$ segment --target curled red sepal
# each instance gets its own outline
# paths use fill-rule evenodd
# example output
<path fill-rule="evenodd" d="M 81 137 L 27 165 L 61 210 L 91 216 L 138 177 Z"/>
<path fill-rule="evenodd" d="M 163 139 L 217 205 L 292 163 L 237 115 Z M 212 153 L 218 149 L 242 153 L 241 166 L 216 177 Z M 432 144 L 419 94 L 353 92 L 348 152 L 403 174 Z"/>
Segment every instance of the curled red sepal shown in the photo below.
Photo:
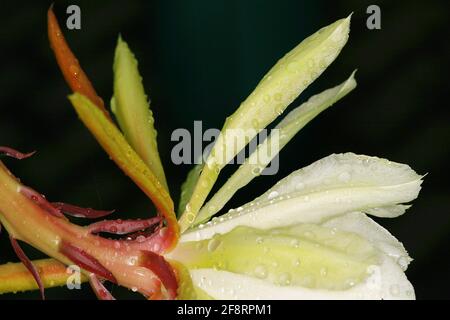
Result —
<path fill-rule="evenodd" d="M 172 267 L 164 258 L 164 257 L 150 251 L 143 251 L 141 266 L 145 267 L 152 271 L 160 280 L 165 288 L 168 294 L 170 299 L 175 299 L 177 295 L 178 285 L 177 278 L 174 271 Z"/>
<path fill-rule="evenodd" d="M 63 241 L 62 240 L 59 251 L 73 262 L 83 269 L 84 269 L 112 282 L 117 283 L 116 279 L 111 272 L 107 269 L 96 259 L 81 249 L 67 242 Z"/>
<path fill-rule="evenodd" d="M 58 210 L 63 213 L 71 216 L 85 218 L 93 219 L 102 217 L 107 216 L 113 213 L 116 210 L 95 210 L 91 208 L 84 208 L 70 204 L 59 202 L 54 202 L 50 204 Z"/>
<path fill-rule="evenodd" d="M 35 151 L 28 153 L 23 153 L 16 150 L 8 147 L 0 146 L 0 155 L 4 155 L 20 160 L 25 159 L 32 156 L 37 151 Z"/>
<path fill-rule="evenodd" d="M 60 210 L 52 206 L 52 204 L 47 201 L 43 195 L 29 187 L 21 186 L 20 189 L 20 193 L 24 195 L 50 214 L 57 217 L 63 218 L 64 216 Z"/>
<path fill-rule="evenodd" d="M 95 274 L 90 274 L 89 278 L 89 282 L 95 294 L 99 300 L 116 300 L 112 295 L 105 287 Z"/>
<path fill-rule="evenodd" d="M 141 230 L 147 229 L 160 223 L 162 218 L 158 217 L 155 217 L 147 219 L 139 220 L 120 220 L 122 219 L 114 220 L 107 220 L 94 223 L 88 226 L 88 230 L 92 233 L 98 233 L 103 232 L 122 235 L 123 234 L 127 234 Z"/>
<path fill-rule="evenodd" d="M 45 300 L 44 287 L 42 281 L 38 272 L 36 268 L 29 258 L 26 255 L 18 243 L 16 239 L 11 236 L 9 236 L 10 241 L 14 251 L 18 257 L 24 265 L 29 271 L 32 275 L 36 282 L 39 288 L 42 299 Z"/>

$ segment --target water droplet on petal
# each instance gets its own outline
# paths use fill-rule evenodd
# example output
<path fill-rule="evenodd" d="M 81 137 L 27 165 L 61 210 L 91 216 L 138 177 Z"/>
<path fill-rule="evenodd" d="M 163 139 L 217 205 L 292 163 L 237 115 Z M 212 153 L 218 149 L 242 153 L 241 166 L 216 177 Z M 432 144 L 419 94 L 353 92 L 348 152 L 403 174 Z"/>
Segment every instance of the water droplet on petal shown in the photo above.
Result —
<path fill-rule="evenodd" d="M 210 214 L 215 212 L 216 208 L 216 207 L 212 205 L 208 207 L 208 211 Z"/>
<path fill-rule="evenodd" d="M 267 270 L 265 266 L 261 264 L 262 265 L 257 265 L 254 271 L 254 275 L 258 278 L 263 279 L 267 277 Z"/>
<path fill-rule="evenodd" d="M 295 186 L 295 189 L 298 191 L 303 190 L 305 186 L 304 183 L 300 182 Z"/>
<path fill-rule="evenodd" d="M 389 290 L 391 294 L 391 295 L 395 297 L 399 295 L 400 291 L 399 285 L 395 284 L 391 285 Z"/>
<path fill-rule="evenodd" d="M 268 196 L 268 200 L 270 200 L 275 198 L 279 195 L 277 191 L 274 191 L 270 192 Z"/>
<path fill-rule="evenodd" d="M 339 180 L 342 182 L 346 182 L 350 181 L 351 177 L 351 176 L 349 172 L 342 172 L 339 176 Z"/>
<path fill-rule="evenodd" d="M 279 276 L 278 281 L 280 285 L 284 285 L 285 286 L 290 284 L 291 282 L 291 275 L 288 273 L 283 273 Z"/>
<path fill-rule="evenodd" d="M 260 167 L 256 167 L 252 169 L 252 174 L 256 176 L 260 175 L 261 171 L 262 171 Z"/>
<path fill-rule="evenodd" d="M 290 243 L 292 247 L 297 248 L 299 247 L 299 243 L 300 244 L 298 239 L 292 239 Z"/>
<path fill-rule="evenodd" d="M 263 243 L 264 241 L 263 237 L 257 237 L 256 239 L 256 243 L 259 244 Z"/>
<path fill-rule="evenodd" d="M 208 243 L 208 251 L 212 252 L 216 250 L 219 245 L 221 244 L 221 240 L 217 238 L 212 238 Z"/>
<path fill-rule="evenodd" d="M 281 115 L 284 111 L 284 109 L 282 105 L 280 104 L 275 107 L 275 111 L 277 115 Z"/>

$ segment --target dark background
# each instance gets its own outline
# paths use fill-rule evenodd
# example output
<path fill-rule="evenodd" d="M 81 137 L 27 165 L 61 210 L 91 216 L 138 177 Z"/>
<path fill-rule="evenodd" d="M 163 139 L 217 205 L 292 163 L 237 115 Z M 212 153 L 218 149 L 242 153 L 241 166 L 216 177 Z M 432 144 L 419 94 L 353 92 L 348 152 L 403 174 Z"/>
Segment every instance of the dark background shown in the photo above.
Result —
<path fill-rule="evenodd" d="M 420 174 L 428 173 L 421 194 L 404 216 L 391 220 L 385 219 L 380 222 L 402 241 L 414 260 L 407 272 L 419 299 L 450 298 L 450 226 L 448 169 L 449 151 L 448 73 L 449 69 L 448 10 L 444 1 L 308 1 L 290 0 L 256 1 L 230 0 L 162 1 L 56 1 L 55 6 L 61 25 L 65 27 L 65 8 L 70 4 L 79 4 L 82 12 L 82 29 L 76 32 L 63 29 L 71 46 L 102 97 L 107 103 L 112 93 L 112 60 L 117 37 L 120 32 L 136 54 L 156 119 L 159 146 L 173 198 L 178 201 L 180 186 L 190 166 L 175 166 L 170 161 L 170 151 L 175 143 L 170 141 L 170 133 L 177 128 L 193 129 L 193 120 L 202 120 L 205 128 L 222 126 L 225 116 L 231 114 L 253 89 L 264 74 L 275 62 L 308 35 L 353 11 L 350 40 L 338 58 L 289 110 L 310 95 L 340 83 L 357 67 L 358 86 L 356 90 L 305 128 L 281 153 L 280 171 L 276 177 L 261 177 L 234 197 L 229 208 L 251 200 L 290 172 L 334 152 L 352 152 L 378 156 L 408 164 Z M 24 150 L 39 150 L 33 158 L 20 162 L 6 160 L 9 167 L 25 182 L 54 200 L 101 208 L 116 208 L 118 217 L 145 216 L 154 210 L 149 202 L 127 178 L 116 168 L 77 118 L 66 97 L 69 92 L 49 48 L 46 33 L 46 12 L 50 1 L 20 1 L 6 5 L 4 0 L 0 8 L 0 144 Z M 95 297 L 85 284 L 84 290 L 48 289 L 47 296 L 52 299 Z M 382 29 L 371 31 L 366 28 L 366 7 L 377 3 L 382 9 Z M 16 261 L 4 232 L 0 237 L 0 263 Z M 38 298 L 37 291 L 25 294 L 5 295 L 0 298 Z M 112 286 L 113 293 L 119 297 L 136 297 L 121 289 Z M 42 256 L 29 248 L 25 249 L 34 258 Z M 232 171 L 226 169 L 221 180 Z"/>

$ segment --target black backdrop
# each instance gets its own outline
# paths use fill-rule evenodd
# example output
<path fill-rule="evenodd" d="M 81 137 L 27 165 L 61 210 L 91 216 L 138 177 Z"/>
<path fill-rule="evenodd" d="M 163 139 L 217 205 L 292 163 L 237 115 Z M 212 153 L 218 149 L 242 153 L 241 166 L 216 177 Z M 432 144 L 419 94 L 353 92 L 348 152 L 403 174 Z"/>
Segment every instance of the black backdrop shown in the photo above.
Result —
<path fill-rule="evenodd" d="M 225 116 L 231 114 L 276 60 L 307 36 L 323 26 L 354 12 L 350 40 L 339 57 L 298 101 L 342 81 L 357 67 L 358 89 L 305 128 L 281 153 L 281 169 L 276 177 L 261 177 L 233 198 L 229 207 L 241 204 L 260 194 L 276 181 L 292 171 L 334 152 L 353 152 L 383 157 L 408 164 L 421 174 L 428 173 L 419 198 L 405 215 L 395 220 L 384 219 L 380 222 L 403 242 L 415 260 L 407 272 L 419 299 L 450 298 L 450 245 L 449 184 L 445 177 L 449 154 L 448 74 L 449 69 L 448 10 L 444 1 L 359 1 L 355 0 L 321 1 L 278 0 L 272 1 L 215 0 L 177 1 L 55 1 L 56 12 L 62 22 L 68 4 L 79 4 L 82 12 L 82 30 L 66 32 L 68 40 L 101 95 L 108 101 L 112 93 L 112 59 L 117 36 L 120 32 L 137 55 L 155 115 L 160 149 L 173 196 L 178 199 L 180 186 L 190 166 L 175 166 L 170 161 L 170 133 L 177 128 L 193 129 L 193 120 L 203 120 L 204 127 L 221 127 Z M 22 1 L 6 4 L 4 0 L 0 7 L 0 144 L 38 152 L 31 160 L 7 163 L 22 180 L 53 199 L 102 208 L 115 208 L 124 217 L 146 215 L 154 209 L 139 191 L 112 163 L 78 120 L 66 97 L 69 91 L 62 78 L 49 48 L 46 33 L 46 12 L 50 1 Z M 382 30 L 369 31 L 365 26 L 367 5 L 376 3 L 382 9 Z M 55 289 L 46 291 L 49 298 L 93 298 L 86 285 L 82 291 Z M 4 232 L 0 237 L 0 263 L 16 260 Z M 38 292 L 5 296 L 0 298 L 38 298 Z M 124 298 L 136 296 L 116 287 L 111 287 L 115 295 Z M 27 247 L 32 258 L 41 256 Z"/>

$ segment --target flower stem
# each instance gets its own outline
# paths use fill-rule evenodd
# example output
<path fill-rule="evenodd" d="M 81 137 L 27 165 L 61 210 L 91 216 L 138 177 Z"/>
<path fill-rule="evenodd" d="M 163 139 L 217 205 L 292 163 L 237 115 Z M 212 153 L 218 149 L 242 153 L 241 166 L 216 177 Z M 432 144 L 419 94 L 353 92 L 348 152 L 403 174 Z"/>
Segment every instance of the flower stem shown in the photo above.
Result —
<path fill-rule="evenodd" d="M 0 266 L 0 294 L 33 290 L 39 289 L 32 275 L 22 263 L 7 263 Z M 42 259 L 33 261 L 33 263 L 37 268 L 45 288 L 57 287 L 66 285 L 67 279 L 72 275 L 67 270 L 65 265 L 53 259 Z M 80 278 L 81 282 L 85 282 L 89 280 L 85 275 L 81 274 Z"/>

